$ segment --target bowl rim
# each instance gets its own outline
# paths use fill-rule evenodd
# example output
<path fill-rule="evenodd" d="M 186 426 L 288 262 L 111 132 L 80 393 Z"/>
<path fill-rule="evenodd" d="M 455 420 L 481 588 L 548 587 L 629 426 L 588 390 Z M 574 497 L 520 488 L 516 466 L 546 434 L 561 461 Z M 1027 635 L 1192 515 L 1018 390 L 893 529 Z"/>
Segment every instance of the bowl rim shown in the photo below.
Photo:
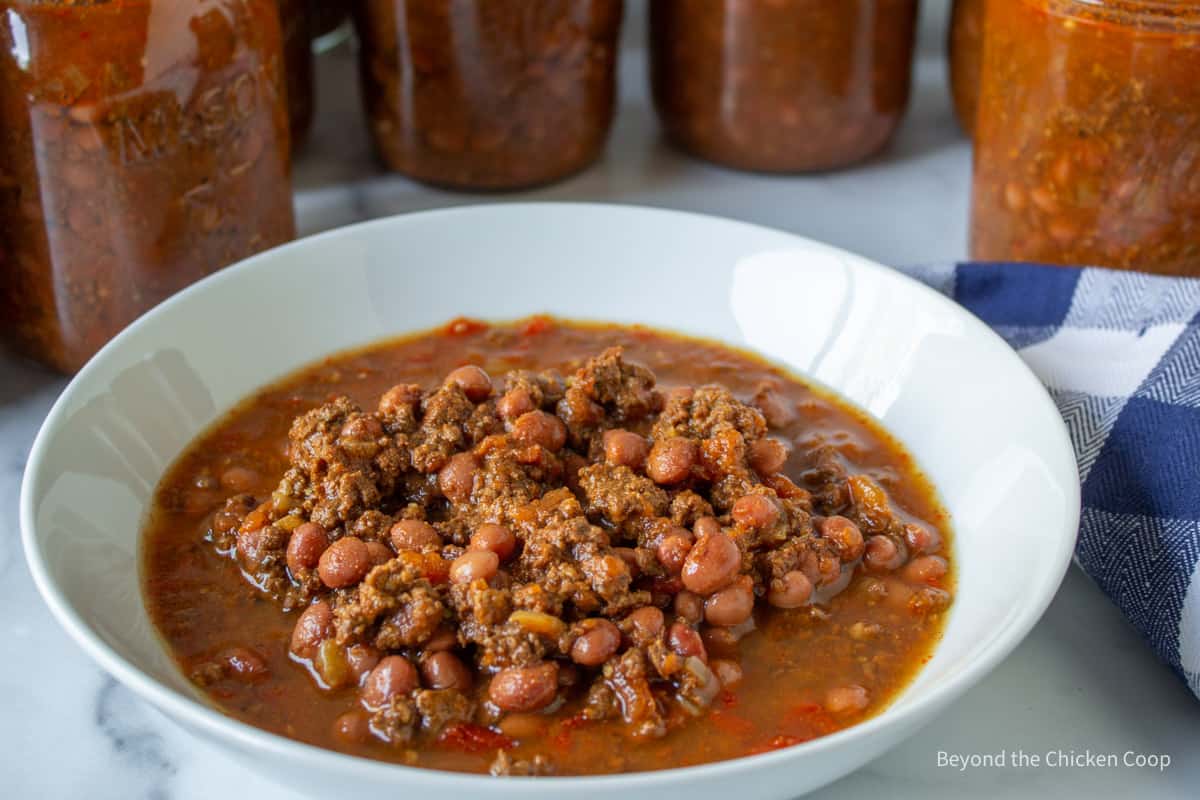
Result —
<path fill-rule="evenodd" d="M 387 781 L 402 777 L 431 788 L 451 787 L 485 790 L 497 781 L 493 776 L 408 766 L 330 750 L 257 728 L 152 678 L 109 646 L 71 606 L 52 578 L 36 532 L 34 503 L 47 451 L 79 388 L 146 322 L 170 314 L 175 306 L 294 250 L 304 249 L 317 241 L 356 237 L 366 230 L 420 224 L 430 218 L 498 214 L 535 215 L 552 209 L 594 215 L 656 215 L 663 219 L 722 226 L 727 230 L 786 237 L 807 248 L 835 256 L 870 272 L 884 273 L 962 319 L 966 333 L 1003 346 L 1005 354 L 1054 424 L 1055 435 L 1043 444 L 1065 455 L 1075 474 L 1067 481 L 1068 525 L 1059 535 L 1052 551 L 1042 553 L 1048 566 L 1025 607 L 964 666 L 908 704 L 888 706 L 873 717 L 829 735 L 786 748 L 715 762 L 660 770 L 581 776 L 506 777 L 505 785 L 516 780 L 527 795 L 574 791 L 660 788 L 686 780 L 733 776 L 783 764 L 798 757 L 829 752 L 901 724 L 907 718 L 920 718 L 922 709 L 940 710 L 984 678 L 1026 638 L 1057 593 L 1073 555 L 1081 510 L 1081 492 L 1077 465 L 1066 424 L 1044 385 L 1004 340 L 973 313 L 940 292 L 899 271 L 838 247 L 776 228 L 714 215 L 627 203 L 560 202 L 517 202 L 471 204 L 395 214 L 321 232 L 251 256 L 200 280 L 147 311 L 102 348 L 70 381 L 51 407 L 31 447 L 22 480 L 19 512 L 22 545 L 36 588 L 58 622 L 81 649 L 114 678 L 169 717 L 202 731 L 206 736 L 290 760 L 302 758 L 320 769 L 345 776 Z"/>

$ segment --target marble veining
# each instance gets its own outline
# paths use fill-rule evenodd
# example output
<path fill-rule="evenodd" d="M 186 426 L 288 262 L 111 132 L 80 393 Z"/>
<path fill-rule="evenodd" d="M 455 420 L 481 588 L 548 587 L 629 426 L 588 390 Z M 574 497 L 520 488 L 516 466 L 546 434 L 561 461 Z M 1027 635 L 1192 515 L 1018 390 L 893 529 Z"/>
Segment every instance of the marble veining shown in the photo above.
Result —
<path fill-rule="evenodd" d="M 94 720 L 96 728 L 107 741 L 116 759 L 132 767 L 146 784 L 145 793 L 146 798 L 166 798 L 170 796 L 168 785 L 178 768 L 164 746 L 163 736 L 149 718 L 148 709 L 130 692 L 110 677 L 105 677 L 97 694 L 94 707 Z"/>
<path fill-rule="evenodd" d="M 1200 783 L 1200 706 L 1151 654 L 1104 596 L 1074 568 L 1047 614 L 1028 639 L 998 669 L 924 730 L 900 747 L 819 794 L 832 799 L 878 796 L 923 798 L 1056 796 L 1063 799 L 1118 796 L 1165 798 L 1193 796 Z M 38 597 L 20 551 L 17 505 L 21 475 L 33 436 L 65 380 L 38 368 L 0 355 L 0 609 L 0 797 L 176 800 L 251 795 L 270 800 L 293 796 L 185 732 L 101 671 L 61 632 Z M 918 65 L 913 108 L 898 139 L 886 154 L 859 168 L 836 174 L 794 178 L 742 175 L 691 161 L 669 150 L 658 137 L 644 87 L 644 64 L 637 25 L 631 25 L 622 70 L 622 107 L 605 162 L 562 184 L 522 195 L 520 199 L 605 200 L 684 208 L 746 219 L 806 234 L 892 264 L 946 261 L 964 256 L 970 149 L 952 124 L 935 29 Z M 378 172 L 358 116 L 353 58 L 346 51 L 325 58 L 320 73 L 322 116 L 296 171 L 299 226 L 307 234 L 387 214 L 499 198 L 437 192 Z M 1065 751 L 1167 753 L 1174 762 L 1166 772 L 1132 768 L 1100 769 L 1062 767 L 958 769 L 938 766 L 939 753 L 991 754 L 1021 748 L 1030 753 Z"/>

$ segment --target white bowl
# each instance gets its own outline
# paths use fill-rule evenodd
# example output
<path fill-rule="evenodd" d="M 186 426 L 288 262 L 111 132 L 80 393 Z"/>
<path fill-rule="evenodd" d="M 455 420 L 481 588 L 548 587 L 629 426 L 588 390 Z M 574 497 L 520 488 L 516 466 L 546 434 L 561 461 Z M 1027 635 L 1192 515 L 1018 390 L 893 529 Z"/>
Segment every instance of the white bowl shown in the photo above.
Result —
<path fill-rule="evenodd" d="M 28 562 L 43 597 L 68 633 L 110 673 L 184 726 L 280 781 L 318 795 L 374 791 L 447 792 L 478 797 L 622 796 L 626 800 L 686 792 L 690 798 L 794 797 L 853 770 L 909 736 L 999 663 L 1027 633 L 1047 607 L 1069 563 L 1079 518 L 1078 476 L 1064 426 L 1044 389 L 1004 342 L 957 304 L 895 272 L 837 249 L 773 230 L 692 214 L 620 206 L 519 204 L 464 208 L 407 215 L 342 229 L 264 253 L 187 289 L 135 322 L 85 367 L 53 407 L 32 449 L 21 494 L 21 525 Z M 338 754 L 279 737 L 226 717 L 204 702 L 172 663 L 143 610 L 139 584 L 138 535 L 154 486 L 182 449 L 212 421 L 259 386 L 325 355 L 463 315 L 504 320 L 535 313 L 648 324 L 745 346 L 826 385 L 875 415 L 907 445 L 936 486 L 953 519 L 959 588 L 943 641 L 916 680 L 884 713 L 857 726 L 804 745 L 743 759 L 684 769 L 591 778 L 498 779 L 402 767 Z"/>

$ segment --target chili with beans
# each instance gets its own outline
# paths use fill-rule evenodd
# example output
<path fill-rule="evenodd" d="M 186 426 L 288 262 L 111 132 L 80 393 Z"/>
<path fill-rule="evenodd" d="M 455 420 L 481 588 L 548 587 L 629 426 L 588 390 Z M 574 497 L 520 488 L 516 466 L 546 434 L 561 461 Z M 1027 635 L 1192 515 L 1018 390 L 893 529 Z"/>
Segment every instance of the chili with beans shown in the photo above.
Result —
<path fill-rule="evenodd" d="M 985 4 L 985 39 L 975 133 L 975 169 L 971 231 L 971 257 L 982 260 L 1015 260 L 1103 266 L 1169 274 L 1200 275 L 1200 2 L 1153 2 L 1149 0 L 1009 0 Z"/>
<path fill-rule="evenodd" d="M 363 93 L 375 145 L 386 166 L 418 180 L 457 189 L 496 190 L 522 188 L 557 180 L 583 169 L 601 155 L 614 113 L 617 40 L 623 12 L 623 0 L 361 0 L 356 11 Z"/>
<path fill-rule="evenodd" d="M 16 348 L 63 371 L 75 371 L 128 323 L 168 296 L 218 269 L 293 238 L 294 228 L 279 5 L 276 0 L 113 0 L 104 2 L 0 0 L 0 316 Z"/>
<path fill-rule="evenodd" d="M 499 774 L 577 774 L 659 769 L 732 758 L 811 740 L 863 720 L 884 708 L 931 655 L 953 593 L 947 518 L 909 456 L 865 415 L 741 351 L 637 328 L 580 325 L 535 318 L 497 327 L 461 320 L 441 330 L 330 359 L 252 397 L 190 448 L 162 482 L 144 542 L 145 595 L 152 617 L 184 672 L 226 713 L 268 730 L 343 752 L 425 767 Z"/>
<path fill-rule="evenodd" d="M 908 106 L 917 0 L 893 0 L 654 0 L 650 5 L 651 79 L 655 105 L 667 137 L 682 149 L 709 160 L 737 168 L 770 172 L 825 170 L 850 165 L 878 152 L 891 138 Z"/>

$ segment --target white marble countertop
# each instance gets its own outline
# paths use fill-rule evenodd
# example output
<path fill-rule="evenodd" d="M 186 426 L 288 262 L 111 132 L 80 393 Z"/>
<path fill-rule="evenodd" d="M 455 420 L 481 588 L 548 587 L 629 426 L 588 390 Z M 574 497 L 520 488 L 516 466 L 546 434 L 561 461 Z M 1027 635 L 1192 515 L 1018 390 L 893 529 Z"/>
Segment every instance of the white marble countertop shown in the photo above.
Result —
<path fill-rule="evenodd" d="M 926 800 L 970 795 L 1009 798 L 1194 797 L 1200 789 L 1200 706 L 1090 581 L 1073 567 L 1047 615 L 1011 657 L 935 722 L 899 748 L 819 794 L 827 798 L 908 797 Z M 248 795 L 270 800 L 290 795 L 182 732 L 103 673 L 60 631 L 34 590 L 20 551 L 16 502 L 24 462 L 38 426 L 65 381 L 0 355 L 0 608 L 0 722 L 0 797 L 176 800 Z M 636 19 L 622 66 L 622 107 L 604 163 L 563 184 L 514 197 L 524 200 L 600 200 L 683 208 L 740 218 L 795 231 L 896 264 L 953 260 L 964 255 L 970 150 L 951 120 L 938 41 L 944 1 L 927 5 L 926 46 L 919 61 L 913 106 L 898 139 L 885 156 L 851 171 L 810 177 L 770 177 L 739 174 L 697 163 L 668 150 L 659 139 L 648 103 Z M 504 200 L 496 196 L 474 197 L 434 191 L 378 172 L 359 119 L 352 60 L 342 52 L 323 58 L 320 75 L 322 117 L 297 167 L 298 209 L 304 234 L 387 214 L 458 203 Z M 1168 770 L 1048 766 L 967 769 L 939 766 L 939 753 L 990 754 L 1020 749 L 1044 757 L 1048 752 L 1168 754 L 1172 762 Z"/>

